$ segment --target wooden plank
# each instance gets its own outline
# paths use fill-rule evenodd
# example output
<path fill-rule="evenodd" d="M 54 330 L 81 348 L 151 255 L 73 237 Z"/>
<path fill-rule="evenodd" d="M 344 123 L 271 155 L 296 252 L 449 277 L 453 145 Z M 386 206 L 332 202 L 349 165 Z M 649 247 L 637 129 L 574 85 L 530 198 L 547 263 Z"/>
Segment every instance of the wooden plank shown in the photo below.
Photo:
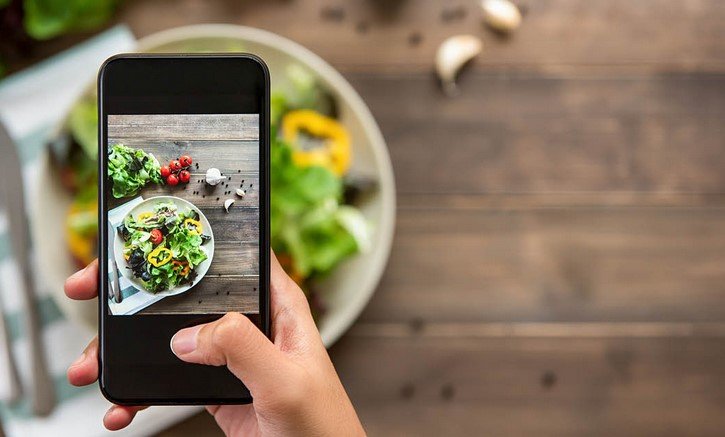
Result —
<path fill-rule="evenodd" d="M 204 213 L 208 220 L 212 223 L 214 236 L 217 241 L 224 242 L 252 243 L 256 245 L 259 240 L 259 212 L 257 208 L 238 207 L 233 206 L 228 214 L 222 207 L 211 209 L 204 209 Z"/>
<path fill-rule="evenodd" d="M 396 176 L 398 193 L 506 193 L 646 191 L 650 192 L 725 193 L 725 155 L 721 152 L 725 133 L 725 74 L 701 74 L 639 75 L 608 77 L 481 74 L 468 74 L 464 81 L 461 95 L 453 99 L 445 97 L 435 89 L 436 85 L 428 75 L 353 75 L 352 82 L 369 104 L 387 140 Z"/>
<path fill-rule="evenodd" d="M 108 137 L 115 137 L 142 138 L 149 141 L 175 141 L 194 140 L 227 141 L 233 140 L 244 141 L 259 141 L 259 114 L 149 114 L 143 115 L 135 114 L 133 115 L 108 115 Z"/>
<path fill-rule="evenodd" d="M 138 313 L 143 315 L 156 314 L 221 314 L 230 311 L 237 311 L 249 314 L 259 313 L 259 294 L 258 290 L 259 278 L 255 276 L 232 277 L 228 276 L 215 277 L 207 275 L 204 279 L 188 291 L 179 295 L 165 298 Z"/>
<path fill-rule="evenodd" d="M 203 174 L 193 173 L 191 180 L 188 184 L 181 184 L 174 187 L 167 185 L 149 185 L 139 193 L 145 198 L 160 196 L 175 196 L 189 201 L 204 211 L 224 211 L 224 202 L 228 199 L 234 199 L 235 203 L 229 211 L 240 210 L 252 211 L 258 209 L 258 203 L 259 195 L 257 178 L 234 174 L 230 178 L 228 182 L 213 186 L 206 185 Z M 246 193 L 241 199 L 234 191 L 241 186 Z M 115 200 L 111 203 L 116 204 L 124 203 L 129 199 Z"/>
<path fill-rule="evenodd" d="M 334 363 L 370 435 L 643 435 L 720 435 L 725 422 L 721 413 L 725 405 L 725 338 L 545 338 L 437 338 L 412 334 L 403 338 L 360 337 L 354 330 L 331 350 Z"/>
<path fill-rule="evenodd" d="M 258 241 L 245 242 L 216 240 L 213 261 L 208 271 L 208 276 L 255 276 L 259 274 L 259 245 Z"/>
<path fill-rule="evenodd" d="M 332 3 L 322 0 L 252 3 L 188 1 L 174 5 L 174 13 L 170 13 L 166 0 L 151 0 L 122 5 L 118 22 L 129 23 L 135 35 L 140 37 L 168 28 L 196 23 L 225 22 L 259 27 L 288 37 L 315 51 L 342 71 L 432 71 L 435 50 L 446 37 L 457 34 L 473 34 L 482 37 L 485 45 L 484 53 L 474 62 L 473 69 L 510 68 L 533 70 L 556 70 L 586 67 L 649 70 L 725 70 L 725 4 L 718 0 L 671 2 L 664 0 L 589 0 L 543 0 L 521 2 L 526 12 L 522 27 L 510 38 L 499 38 L 482 26 L 477 2 L 441 2 L 436 0 L 402 1 L 355 1 Z M 462 19 L 444 19 L 445 11 L 463 9 Z M 225 43 L 219 49 L 244 50 L 243 46 Z M 325 13 L 331 9 L 341 11 L 336 14 Z"/>
<path fill-rule="evenodd" d="M 408 320 L 415 323 L 433 321 L 719 321 L 725 318 L 725 208 L 701 206 L 669 207 L 647 206 L 602 207 L 597 205 L 570 207 L 565 204 L 508 208 L 506 202 L 476 204 L 472 199 L 459 208 L 452 208 L 444 196 L 418 196 L 402 201 L 397 216 L 395 241 L 387 270 L 375 295 L 361 318 L 367 321 Z"/>

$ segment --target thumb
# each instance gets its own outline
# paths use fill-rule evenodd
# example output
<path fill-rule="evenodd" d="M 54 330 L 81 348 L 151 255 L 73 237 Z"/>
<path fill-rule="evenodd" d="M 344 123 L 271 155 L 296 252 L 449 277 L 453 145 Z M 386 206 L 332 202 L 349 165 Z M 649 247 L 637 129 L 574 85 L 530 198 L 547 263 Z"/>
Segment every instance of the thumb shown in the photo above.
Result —
<path fill-rule="evenodd" d="M 232 373 L 244 382 L 253 393 L 255 387 L 262 387 L 275 381 L 279 381 L 279 375 L 287 373 L 282 370 L 288 365 L 286 359 L 264 334 L 246 317 L 238 313 L 228 313 L 224 316 L 213 322 L 179 330 L 171 339 L 171 351 L 181 360 L 192 363 L 220 366 L 226 365 Z"/>

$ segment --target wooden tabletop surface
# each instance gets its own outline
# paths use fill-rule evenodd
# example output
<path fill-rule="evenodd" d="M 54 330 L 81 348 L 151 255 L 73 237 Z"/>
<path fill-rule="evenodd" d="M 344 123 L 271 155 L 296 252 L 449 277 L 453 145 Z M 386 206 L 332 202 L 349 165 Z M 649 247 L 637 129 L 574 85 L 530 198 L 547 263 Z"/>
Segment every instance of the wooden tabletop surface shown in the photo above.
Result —
<path fill-rule="evenodd" d="M 395 171 L 398 195 L 396 236 L 390 261 L 377 293 L 355 326 L 330 350 L 331 356 L 368 432 L 375 435 L 719 435 L 725 427 L 725 214 L 725 4 L 719 0 L 517 0 L 525 13 L 522 28 L 510 38 L 499 38 L 482 27 L 476 1 L 302 0 L 256 2 L 184 0 L 124 1 L 116 21 L 128 23 L 138 37 L 179 25 L 213 22 L 237 23 L 271 30 L 307 46 L 340 70 L 368 103 L 386 138 Z M 466 32 L 482 37 L 485 51 L 460 77 L 461 96 L 447 99 L 439 90 L 431 70 L 435 49 L 445 37 Z M 205 412 L 166 431 L 163 436 L 213 435 L 213 420 Z"/>

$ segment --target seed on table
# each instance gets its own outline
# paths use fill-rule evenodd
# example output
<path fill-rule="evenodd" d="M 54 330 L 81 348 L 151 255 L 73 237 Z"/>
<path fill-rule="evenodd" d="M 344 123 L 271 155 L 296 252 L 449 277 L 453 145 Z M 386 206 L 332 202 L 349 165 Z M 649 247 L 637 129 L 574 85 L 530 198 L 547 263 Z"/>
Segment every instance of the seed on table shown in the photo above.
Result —
<path fill-rule="evenodd" d="M 364 34 L 368 32 L 370 26 L 369 25 L 366 21 L 361 21 L 357 23 L 356 27 L 356 31 L 361 34 Z"/>
<path fill-rule="evenodd" d="M 409 35 L 408 40 L 409 45 L 414 46 L 418 46 L 422 41 L 422 34 L 419 32 L 414 32 Z"/>
<path fill-rule="evenodd" d="M 341 7 L 337 6 L 328 6 L 321 9 L 320 14 L 321 18 L 325 21 L 329 21 L 340 22 L 344 20 L 345 16 L 345 9 Z"/>
<path fill-rule="evenodd" d="M 218 201 L 221 199 L 218 197 L 215 199 Z"/>

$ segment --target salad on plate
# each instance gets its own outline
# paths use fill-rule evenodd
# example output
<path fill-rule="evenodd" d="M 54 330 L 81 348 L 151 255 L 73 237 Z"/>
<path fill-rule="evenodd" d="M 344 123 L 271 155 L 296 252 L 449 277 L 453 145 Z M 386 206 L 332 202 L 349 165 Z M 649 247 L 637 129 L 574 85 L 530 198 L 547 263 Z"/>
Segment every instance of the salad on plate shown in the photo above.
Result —
<path fill-rule="evenodd" d="M 201 263 L 208 259 L 209 255 L 204 246 L 212 237 L 206 234 L 197 211 L 190 208 L 186 211 L 181 211 L 173 201 L 162 201 L 154 205 L 152 212 L 145 212 L 135 215 L 131 213 L 126 216 L 122 224 L 117 227 L 117 234 L 123 241 L 123 256 L 134 277 L 139 279 L 146 290 L 153 293 L 169 290 L 182 285 L 192 285 L 198 276 L 197 269 Z"/>

